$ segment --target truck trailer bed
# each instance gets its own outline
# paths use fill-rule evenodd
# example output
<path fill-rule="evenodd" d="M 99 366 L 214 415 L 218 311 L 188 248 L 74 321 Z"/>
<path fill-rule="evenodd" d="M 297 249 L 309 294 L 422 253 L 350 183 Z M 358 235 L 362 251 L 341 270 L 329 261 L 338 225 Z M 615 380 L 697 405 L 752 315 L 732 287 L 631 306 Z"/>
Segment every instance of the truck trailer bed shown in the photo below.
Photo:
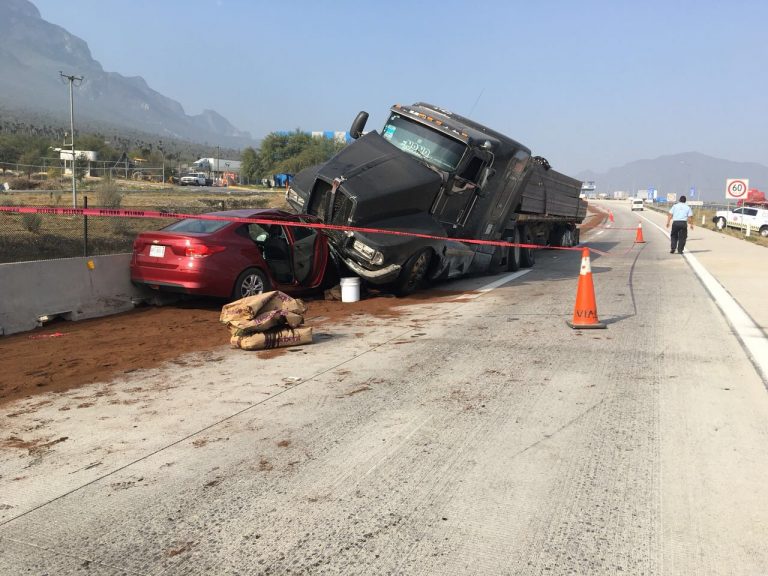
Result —
<path fill-rule="evenodd" d="M 581 220 L 586 216 L 587 203 L 579 198 L 582 182 L 553 170 L 536 164 L 522 193 L 520 213 L 573 218 Z"/>

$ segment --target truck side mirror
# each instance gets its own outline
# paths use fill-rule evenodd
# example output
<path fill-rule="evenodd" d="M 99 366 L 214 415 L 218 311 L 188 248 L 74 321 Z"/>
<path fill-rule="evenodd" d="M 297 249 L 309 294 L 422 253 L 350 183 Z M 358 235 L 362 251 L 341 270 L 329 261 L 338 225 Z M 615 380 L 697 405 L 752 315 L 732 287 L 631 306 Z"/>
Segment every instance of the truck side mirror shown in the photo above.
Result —
<path fill-rule="evenodd" d="M 362 135 L 369 116 L 368 112 L 362 111 L 357 114 L 357 115 L 351 126 L 350 130 L 350 134 L 351 138 L 356 139 Z"/>

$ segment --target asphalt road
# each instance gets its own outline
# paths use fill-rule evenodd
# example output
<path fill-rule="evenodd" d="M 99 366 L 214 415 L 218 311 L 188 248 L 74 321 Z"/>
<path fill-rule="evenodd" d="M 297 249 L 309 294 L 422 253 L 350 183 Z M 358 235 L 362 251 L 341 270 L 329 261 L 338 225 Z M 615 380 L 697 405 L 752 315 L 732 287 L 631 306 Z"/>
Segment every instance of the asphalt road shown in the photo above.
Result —
<path fill-rule="evenodd" d="M 764 484 L 768 471 L 768 401 L 764 382 L 748 352 L 685 256 L 670 255 L 662 230 L 644 226 L 645 244 L 634 244 L 637 215 L 620 206 L 611 228 L 600 228 L 586 241 L 607 254 L 591 258 L 599 318 L 609 326 L 604 330 L 573 330 L 564 323 L 572 316 L 581 254 L 577 251 L 540 251 L 534 269 L 492 288 L 502 277 L 476 278 L 450 284 L 468 292 L 452 301 L 410 306 L 397 318 L 362 317 L 316 335 L 315 343 L 270 359 L 228 348 L 111 382 L 24 404 L 0 416 L 1 429 L 22 439 L 40 433 L 51 440 L 30 450 L 0 449 L 0 574 L 573 574 L 756 575 L 768 572 L 768 498 Z"/>

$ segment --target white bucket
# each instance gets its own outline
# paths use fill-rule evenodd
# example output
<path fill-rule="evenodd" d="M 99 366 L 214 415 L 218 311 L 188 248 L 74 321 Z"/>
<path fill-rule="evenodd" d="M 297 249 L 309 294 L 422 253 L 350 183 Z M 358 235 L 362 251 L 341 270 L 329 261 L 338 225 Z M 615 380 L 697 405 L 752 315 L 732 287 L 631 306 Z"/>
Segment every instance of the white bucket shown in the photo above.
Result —
<path fill-rule="evenodd" d="M 360 298 L 360 277 L 346 277 L 340 279 L 341 297 L 342 302 L 357 302 Z"/>

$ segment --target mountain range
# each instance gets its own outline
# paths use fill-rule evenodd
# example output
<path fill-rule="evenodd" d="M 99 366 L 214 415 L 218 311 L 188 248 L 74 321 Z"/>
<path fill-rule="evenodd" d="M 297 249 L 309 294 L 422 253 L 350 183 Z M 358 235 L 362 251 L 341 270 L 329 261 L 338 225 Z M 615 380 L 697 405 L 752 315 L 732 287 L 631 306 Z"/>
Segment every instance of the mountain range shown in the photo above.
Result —
<path fill-rule="evenodd" d="M 654 159 L 640 160 L 600 173 L 589 171 L 581 172 L 574 176 L 583 181 L 593 181 L 596 186 L 596 192 L 611 194 L 616 191 L 623 191 L 629 196 L 633 196 L 640 190 L 656 189 L 659 198 L 666 198 L 666 194 L 685 195 L 690 199 L 709 201 L 725 200 L 726 180 L 730 178 L 741 178 L 748 179 L 750 188 L 765 188 L 768 183 L 768 166 L 757 163 L 737 162 L 712 157 L 696 152 L 662 156 Z"/>
<path fill-rule="evenodd" d="M 211 109 L 194 116 L 186 115 L 181 104 L 151 89 L 142 77 L 126 77 L 114 72 L 108 72 L 93 58 L 86 42 L 61 27 L 43 20 L 38 9 L 29 0 L 0 0 L 0 107 L 7 111 L 43 112 L 49 117 L 69 122 L 68 82 L 60 77 L 60 73 L 86 77 L 84 82 L 76 90 L 76 112 L 78 120 L 121 126 L 169 138 L 238 147 L 256 144 L 249 133 L 237 129 L 225 118 Z"/>

